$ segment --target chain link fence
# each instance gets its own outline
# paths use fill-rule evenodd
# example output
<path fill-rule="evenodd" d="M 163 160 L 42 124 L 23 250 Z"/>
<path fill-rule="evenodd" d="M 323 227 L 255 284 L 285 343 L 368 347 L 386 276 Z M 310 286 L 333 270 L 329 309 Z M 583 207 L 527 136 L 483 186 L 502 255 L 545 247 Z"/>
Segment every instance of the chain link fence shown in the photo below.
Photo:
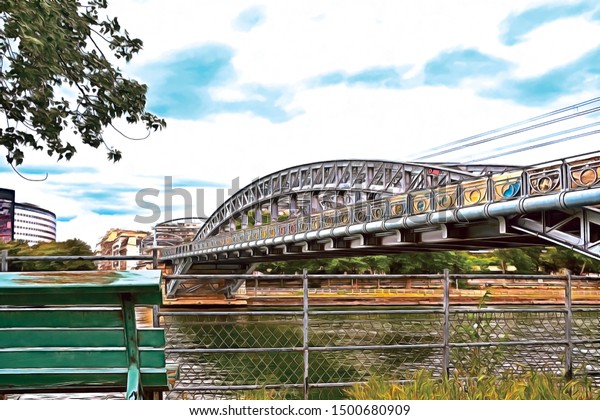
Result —
<path fill-rule="evenodd" d="M 202 311 L 164 310 L 155 314 L 155 322 L 166 329 L 168 360 L 179 365 L 180 377 L 174 389 L 165 396 L 169 399 L 228 399 L 253 398 L 264 392 L 275 398 L 311 398 L 330 399 L 343 398 L 345 387 L 377 377 L 393 381 L 403 381 L 418 369 L 428 369 L 436 376 L 457 372 L 464 375 L 481 373 L 524 372 L 530 370 L 543 370 L 559 374 L 600 376 L 600 306 L 582 302 L 596 293 L 596 281 L 572 276 L 486 276 L 487 281 L 503 280 L 498 295 L 511 284 L 517 287 L 537 286 L 537 294 L 543 289 L 550 291 L 552 304 L 534 305 L 488 306 L 484 297 L 477 305 L 466 305 L 451 293 L 459 282 L 477 284 L 481 276 L 452 275 L 446 272 L 440 279 L 439 299 L 430 299 L 424 307 L 326 307 L 310 305 L 309 284 L 332 277 L 323 275 L 269 276 L 273 279 L 301 280 L 302 307 L 250 311 L 246 309 Z M 202 282 L 201 276 L 194 276 L 194 281 Z"/>

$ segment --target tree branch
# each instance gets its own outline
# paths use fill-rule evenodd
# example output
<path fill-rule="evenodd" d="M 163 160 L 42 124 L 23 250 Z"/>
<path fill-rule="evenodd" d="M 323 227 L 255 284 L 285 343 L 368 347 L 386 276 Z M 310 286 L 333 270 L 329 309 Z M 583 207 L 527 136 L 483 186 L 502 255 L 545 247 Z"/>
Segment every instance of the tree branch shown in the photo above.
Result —
<path fill-rule="evenodd" d="M 28 181 L 35 182 L 42 182 L 48 179 L 48 174 L 46 171 L 45 177 L 42 179 L 35 179 L 29 178 L 20 173 L 13 164 L 12 162 L 9 162 L 9 164 L 15 173 L 22 178 Z"/>

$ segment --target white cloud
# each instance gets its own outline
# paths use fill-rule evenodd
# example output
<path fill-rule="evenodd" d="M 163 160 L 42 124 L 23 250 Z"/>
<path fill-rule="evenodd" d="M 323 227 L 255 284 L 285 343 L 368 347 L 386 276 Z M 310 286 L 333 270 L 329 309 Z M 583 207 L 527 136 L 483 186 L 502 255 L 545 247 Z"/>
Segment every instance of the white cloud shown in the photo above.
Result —
<path fill-rule="evenodd" d="M 505 46 L 498 48 L 499 56 L 517 64 L 514 76 L 521 78 L 531 77 L 540 75 L 554 68 L 559 67 L 577 59 L 586 53 L 598 47 L 598 39 L 600 39 L 600 22 L 593 23 L 582 18 L 570 18 L 552 22 L 542 26 L 526 35 L 525 41 L 510 47 Z"/>
<path fill-rule="evenodd" d="M 240 101 L 261 100 L 263 97 L 255 93 L 250 93 L 247 91 L 245 91 L 243 87 L 238 85 L 233 86 L 209 88 L 209 93 L 214 101 L 218 101 L 233 102 Z"/>
<path fill-rule="evenodd" d="M 169 119 L 167 129 L 141 142 L 126 140 L 116 133 L 107 130 L 107 143 L 123 151 L 123 161 L 115 165 L 106 161 L 103 149 L 95 150 L 79 145 L 72 166 L 96 168 L 94 173 L 51 174 L 49 183 L 30 183 L 9 172 L 0 173 L 0 186 L 17 189 L 17 201 L 29 201 L 54 211 L 59 217 L 78 216 L 70 221 L 59 223 L 59 238 L 80 237 L 93 246 L 106 229 L 114 227 L 141 229 L 148 227 L 134 223 L 132 215 L 98 215 L 93 209 L 120 206 L 136 210 L 135 191 L 144 188 L 164 189 L 163 177 L 172 176 L 176 187 L 179 180 L 195 179 L 230 185 L 233 178 L 240 177 L 242 186 L 258 177 L 292 165 L 321 160 L 353 158 L 403 160 L 416 153 L 458 139 L 521 120 L 592 97 L 594 90 L 559 98 L 549 107 L 526 107 L 507 100 L 494 100 L 476 95 L 485 84 L 493 85 L 497 79 L 465 83 L 456 88 L 415 86 L 408 89 L 376 89 L 342 84 L 320 88 L 308 87 L 308 80 L 336 71 L 352 74 L 375 67 L 410 68 L 405 77 L 419 77 L 426 63 L 448 49 L 474 49 L 515 64 L 514 77 L 531 77 L 575 59 L 598 45 L 600 26 L 577 18 L 555 21 L 527 34 L 526 41 L 508 48 L 499 41 L 500 23 L 511 13 L 539 4 L 539 0 L 491 2 L 472 0 L 458 2 L 373 0 L 369 2 L 304 0 L 295 2 L 264 1 L 264 21 L 247 32 L 236 31 L 231 24 L 242 11 L 257 5 L 252 1 L 200 2 L 192 0 L 168 1 L 112 0 L 111 11 L 132 34 L 144 39 L 144 51 L 125 70 L 134 75 L 145 63 L 160 60 L 193 46 L 216 44 L 232 47 L 235 75 L 231 83 L 208 90 L 214 101 L 260 101 L 262 96 L 246 88 L 251 85 L 285 88 L 285 110 L 297 112 L 294 118 L 277 124 L 250 113 L 214 114 L 198 121 Z M 131 186 L 131 191 L 115 191 L 114 197 L 95 200 L 80 196 L 87 183 L 89 189 L 110 186 Z M 525 163 L 562 153 L 559 146 L 510 158 L 512 164 L 521 159 Z M 216 208 L 216 188 L 207 188 L 205 208 L 208 212 Z M 52 165 L 53 160 L 34 152 L 29 163 Z M 127 134 L 144 134 L 142 129 L 124 126 Z"/>

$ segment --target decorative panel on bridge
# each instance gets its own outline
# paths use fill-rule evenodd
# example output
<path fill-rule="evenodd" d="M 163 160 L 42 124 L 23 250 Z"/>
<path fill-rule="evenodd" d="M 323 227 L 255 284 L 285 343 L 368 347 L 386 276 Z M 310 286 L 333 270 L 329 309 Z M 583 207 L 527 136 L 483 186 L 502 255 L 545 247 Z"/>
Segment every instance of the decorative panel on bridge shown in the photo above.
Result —
<path fill-rule="evenodd" d="M 520 195 L 522 179 L 522 171 L 517 172 L 512 172 L 507 174 L 499 175 L 492 177 L 492 183 L 494 194 L 494 201 L 508 200 Z"/>
<path fill-rule="evenodd" d="M 571 188 L 589 188 L 597 186 L 600 184 L 600 158 L 590 161 L 585 161 L 576 163 L 571 165 L 569 173 L 571 182 Z"/>
<path fill-rule="evenodd" d="M 476 205 L 481 203 L 487 201 L 488 193 L 488 179 L 479 179 L 474 181 L 465 182 L 461 184 L 462 192 L 462 204 L 466 206 Z"/>
<path fill-rule="evenodd" d="M 547 194 L 562 189 L 563 185 L 561 174 L 561 166 L 557 165 L 549 168 L 543 168 L 527 171 L 529 182 L 529 190 L 531 195 Z"/>
<path fill-rule="evenodd" d="M 433 190 L 435 208 L 438 210 L 445 210 L 455 208 L 457 203 L 458 191 L 458 185 L 451 185 L 441 188 Z"/>
<path fill-rule="evenodd" d="M 432 210 L 431 203 L 431 197 L 432 193 L 429 191 L 423 191 L 419 192 L 409 194 L 412 204 L 412 214 L 419 214 L 428 212 Z"/>

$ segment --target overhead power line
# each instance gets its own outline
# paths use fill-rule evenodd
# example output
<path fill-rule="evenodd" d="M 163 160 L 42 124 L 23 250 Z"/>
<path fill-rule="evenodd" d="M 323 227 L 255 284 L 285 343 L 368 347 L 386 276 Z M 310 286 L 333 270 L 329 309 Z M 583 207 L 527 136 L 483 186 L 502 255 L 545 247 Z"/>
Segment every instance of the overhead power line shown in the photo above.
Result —
<path fill-rule="evenodd" d="M 489 159 L 508 155 L 529 150 L 547 146 L 588 136 L 596 134 L 600 134 L 600 130 L 594 130 L 589 132 L 577 134 L 575 135 L 553 140 L 538 144 L 534 145 L 529 145 L 525 147 L 502 153 L 496 154 L 486 157 L 486 159 Z M 466 163 L 472 163 L 476 161 L 473 160 Z M 476 160 L 480 162 L 480 159 Z"/>
<path fill-rule="evenodd" d="M 463 155 L 464 157 L 456 159 L 459 161 L 468 163 L 479 162 L 497 157 L 509 155 L 523 150 L 514 148 L 525 145 L 530 145 L 526 149 L 535 148 L 533 144 L 537 142 L 562 135 L 571 133 L 590 128 L 595 127 L 600 125 L 600 121 L 561 131 L 514 143 L 504 146 L 494 148 L 492 152 L 494 154 L 482 155 L 486 152 L 480 152 L 480 155 Z M 477 156 L 477 158 L 473 157 Z"/>
<path fill-rule="evenodd" d="M 410 158 L 411 161 L 417 161 L 447 154 L 452 152 L 487 143 L 521 133 L 568 120 L 600 111 L 600 107 L 596 107 L 580 111 L 567 115 L 545 121 L 507 132 L 504 131 L 545 119 L 595 103 L 600 102 L 600 97 L 598 97 L 563 108 L 499 128 L 458 140 L 436 147 L 435 151 L 424 152 L 425 154 Z M 527 140 L 521 144 L 539 140 L 541 138 Z M 502 134 L 495 135 L 497 132 Z"/>

